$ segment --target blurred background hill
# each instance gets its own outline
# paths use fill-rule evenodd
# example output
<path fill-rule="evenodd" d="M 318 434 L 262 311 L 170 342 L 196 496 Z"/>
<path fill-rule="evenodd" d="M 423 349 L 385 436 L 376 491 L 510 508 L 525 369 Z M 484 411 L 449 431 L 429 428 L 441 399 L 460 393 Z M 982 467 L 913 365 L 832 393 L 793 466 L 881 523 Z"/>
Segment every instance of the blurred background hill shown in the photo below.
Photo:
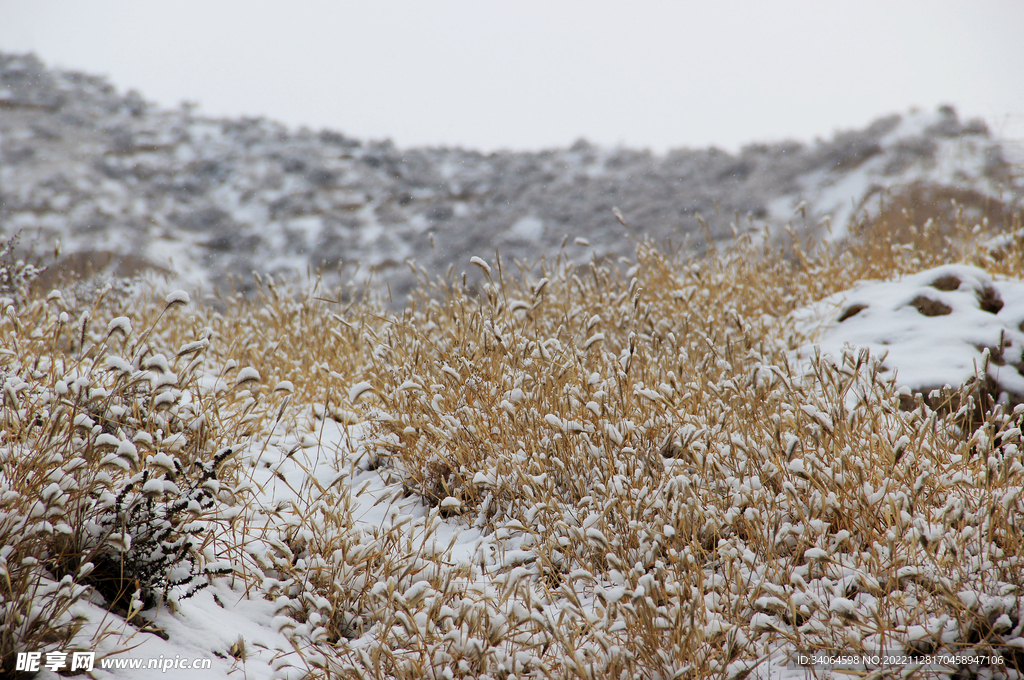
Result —
<path fill-rule="evenodd" d="M 866 127 L 807 144 L 794 141 L 747 145 L 734 154 L 716 147 L 662 152 L 593 145 L 582 139 L 565 149 L 485 152 L 449 147 L 402 148 L 388 141 L 365 141 L 331 130 L 294 129 L 264 118 L 213 118 L 187 105 L 171 109 L 149 103 L 141 93 L 120 91 L 101 76 L 49 68 L 33 54 L 1 54 L 0 61 L 0 228 L 6 237 L 21 232 L 23 246 L 44 253 L 59 239 L 64 259 L 50 272 L 100 270 L 126 275 L 147 270 L 170 272 L 189 285 L 225 286 L 233 276 L 244 285 L 253 272 L 289 275 L 320 270 L 330 283 L 361 282 L 372 270 L 400 299 L 414 281 L 407 259 L 436 276 L 453 266 L 458 276 L 471 255 L 501 253 L 505 260 L 533 261 L 562 252 L 580 261 L 631 255 L 630 234 L 612 212 L 618 207 L 634 235 L 702 250 L 707 238 L 718 241 L 747 230 L 778 232 L 789 223 L 799 232 L 839 240 L 851 222 L 884 206 L 936 211 L 968 210 L 967 217 L 999 227 L 1024 195 L 1024 185 L 1011 149 L 979 119 L 962 120 L 951 107 L 882 116 Z"/>

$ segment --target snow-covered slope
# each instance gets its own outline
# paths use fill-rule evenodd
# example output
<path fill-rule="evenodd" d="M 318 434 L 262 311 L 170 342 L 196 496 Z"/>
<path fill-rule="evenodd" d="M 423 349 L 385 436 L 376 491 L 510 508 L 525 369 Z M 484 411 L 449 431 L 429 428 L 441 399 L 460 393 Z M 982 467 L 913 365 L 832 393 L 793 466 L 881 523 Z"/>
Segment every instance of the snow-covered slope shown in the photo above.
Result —
<path fill-rule="evenodd" d="M 407 258 L 437 275 L 453 264 L 458 274 L 469 255 L 500 251 L 507 262 L 553 255 L 565 244 L 570 258 L 631 255 L 628 233 L 611 211 L 618 206 L 634 233 L 679 242 L 690 236 L 698 249 L 707 234 L 715 240 L 731 237 L 733 223 L 741 229 L 785 226 L 842 236 L 850 218 L 882 191 L 915 184 L 949 185 L 1013 205 L 1024 195 L 1024 185 L 1012 173 L 1002 145 L 980 121 L 961 122 L 952 109 L 882 118 L 868 126 L 807 145 L 794 142 L 749 145 L 736 155 L 716 149 L 679 149 L 660 156 L 642 150 L 597 148 L 581 140 L 568 149 L 484 154 L 457 148 L 400 149 L 387 141 L 363 142 L 333 131 L 292 130 L 263 119 L 209 119 L 186 107 L 167 111 L 147 104 L 137 92 L 119 93 L 101 77 L 49 70 L 33 56 L 0 55 L 0 229 L 6 236 L 22 229 L 25 242 L 45 251 L 59 238 L 65 254 L 88 251 L 69 267 L 119 266 L 124 274 L 155 265 L 178 273 L 186 283 L 224 284 L 229 273 L 247 278 L 253 270 L 287 274 L 320 268 L 360 282 L 371 268 L 380 272 L 398 298 L 413 282 Z"/>

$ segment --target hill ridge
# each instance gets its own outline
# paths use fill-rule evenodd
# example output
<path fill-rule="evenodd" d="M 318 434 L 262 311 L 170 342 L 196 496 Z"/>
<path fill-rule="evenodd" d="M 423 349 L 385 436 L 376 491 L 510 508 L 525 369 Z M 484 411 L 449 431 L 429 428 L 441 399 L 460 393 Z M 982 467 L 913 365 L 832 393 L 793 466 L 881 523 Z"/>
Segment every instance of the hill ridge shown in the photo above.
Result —
<path fill-rule="evenodd" d="M 59 238 L 65 253 L 99 252 L 174 270 L 189 284 L 224 284 L 229 275 L 248 277 L 252 271 L 285 274 L 323 268 L 333 282 L 360 278 L 373 268 L 400 298 L 414 281 L 407 258 L 434 274 L 465 268 L 471 255 L 501 253 L 506 259 L 533 260 L 555 254 L 565 244 L 570 258 L 631 256 L 632 246 L 611 209 L 618 207 L 636 233 L 659 240 L 691 238 L 699 250 L 706 235 L 715 240 L 730 239 L 735 229 L 779 229 L 793 219 L 795 229 L 841 238 L 850 219 L 880 193 L 917 185 L 952 186 L 996 202 L 1004 209 L 1022 202 L 1024 182 L 1012 172 L 1001 141 L 991 136 L 982 120 L 961 121 L 952 108 L 883 117 L 860 130 L 838 133 L 828 140 L 747 145 L 737 155 L 718 149 L 677 149 L 661 155 L 642 150 L 598 147 L 581 140 L 567 149 L 486 153 L 451 147 L 399 148 L 389 141 L 361 141 L 332 130 L 293 130 L 261 118 L 219 119 L 197 115 L 189 104 L 172 110 L 148 104 L 138 92 L 121 93 L 102 77 L 47 68 L 35 55 L 0 54 L 0 230 L 7 236 L 20 230 L 45 248 Z"/>

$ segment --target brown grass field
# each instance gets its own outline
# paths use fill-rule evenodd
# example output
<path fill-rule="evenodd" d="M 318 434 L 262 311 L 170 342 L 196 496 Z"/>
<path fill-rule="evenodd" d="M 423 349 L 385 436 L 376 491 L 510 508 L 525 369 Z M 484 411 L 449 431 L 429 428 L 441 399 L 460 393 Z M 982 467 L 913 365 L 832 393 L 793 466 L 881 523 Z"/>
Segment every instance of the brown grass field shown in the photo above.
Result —
<path fill-rule="evenodd" d="M 996 249 L 984 246 L 992 231 L 954 210 L 932 211 L 926 223 L 908 223 L 910 212 L 890 210 L 857 226 L 842 248 L 747 237 L 697 258 L 639 241 L 635 261 L 575 266 L 560 258 L 527 267 L 495 259 L 479 262 L 481 285 L 423 280 L 407 308 L 397 312 L 352 292 L 264 279 L 254 296 L 184 304 L 154 292 L 79 287 L 48 295 L 10 289 L 0 325 L 0 669 L 11 669 L 15 652 L 58 644 L 71 649 L 84 629 L 74 603 L 97 595 L 115 615 L 145 623 L 150 607 L 219 577 L 243 581 L 252 597 L 277 599 L 291 641 L 290 662 L 309 677 L 394 678 L 740 678 L 775 650 L 919 653 L 972 650 L 1004 656 L 1006 678 L 1024 667 L 1022 407 L 985 409 L 981 384 L 968 384 L 951 397 L 960 408 L 932 408 L 923 397 L 907 404 L 864 353 L 794 366 L 792 351 L 809 340 L 793 332 L 788 312 L 867 279 L 886 279 L 957 261 L 1015 278 L 1024 272 L 1024 237 Z M 261 507 L 248 456 L 281 432 L 300 430 L 308 412 L 320 417 L 362 426 L 364 461 L 403 481 L 402 491 L 434 509 L 424 526 L 461 523 L 512 541 L 523 557 L 494 564 L 467 564 L 410 544 L 398 525 L 372 533 L 352 520 L 353 489 L 309 479 L 291 508 Z"/>

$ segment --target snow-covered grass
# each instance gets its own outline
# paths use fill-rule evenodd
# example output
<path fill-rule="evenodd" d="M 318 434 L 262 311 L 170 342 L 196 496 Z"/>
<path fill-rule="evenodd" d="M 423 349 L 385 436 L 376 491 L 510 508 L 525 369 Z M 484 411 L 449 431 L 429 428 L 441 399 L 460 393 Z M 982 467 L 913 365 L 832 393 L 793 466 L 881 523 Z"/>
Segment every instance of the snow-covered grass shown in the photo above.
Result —
<path fill-rule="evenodd" d="M 895 349 L 884 363 L 828 334 L 862 316 L 877 330 L 917 299 L 858 282 L 903 279 L 913 291 L 953 273 L 933 294 L 967 321 L 976 290 L 999 289 L 1004 310 L 1019 309 L 1018 284 L 999 278 L 1024 272 L 1020 238 L 990 242 L 969 224 L 923 226 L 898 243 L 884 222 L 858 224 L 844 247 L 768 246 L 745 236 L 726 249 L 688 260 L 640 242 L 635 261 L 576 266 L 560 258 L 527 270 L 496 259 L 473 258 L 483 283 L 423 281 L 401 313 L 348 292 L 262 280 L 257 295 L 204 306 L 179 293 L 81 300 L 70 292 L 8 301 L 0 339 L 0 662 L 7 673 L 18 651 L 97 649 L 104 658 L 189 656 L 213 659 L 208 677 L 549 678 L 803 677 L 784 665 L 788 656 L 832 648 L 852 653 L 974 651 L 1003 655 L 1007 678 L 1023 665 L 1021 408 L 978 378 L 953 386 L 957 411 L 906 394 Z M 930 347 L 901 327 L 921 363 Z M 924 282 L 912 275 L 956 262 Z M 97 677 L 147 677 L 96 668 Z"/>

